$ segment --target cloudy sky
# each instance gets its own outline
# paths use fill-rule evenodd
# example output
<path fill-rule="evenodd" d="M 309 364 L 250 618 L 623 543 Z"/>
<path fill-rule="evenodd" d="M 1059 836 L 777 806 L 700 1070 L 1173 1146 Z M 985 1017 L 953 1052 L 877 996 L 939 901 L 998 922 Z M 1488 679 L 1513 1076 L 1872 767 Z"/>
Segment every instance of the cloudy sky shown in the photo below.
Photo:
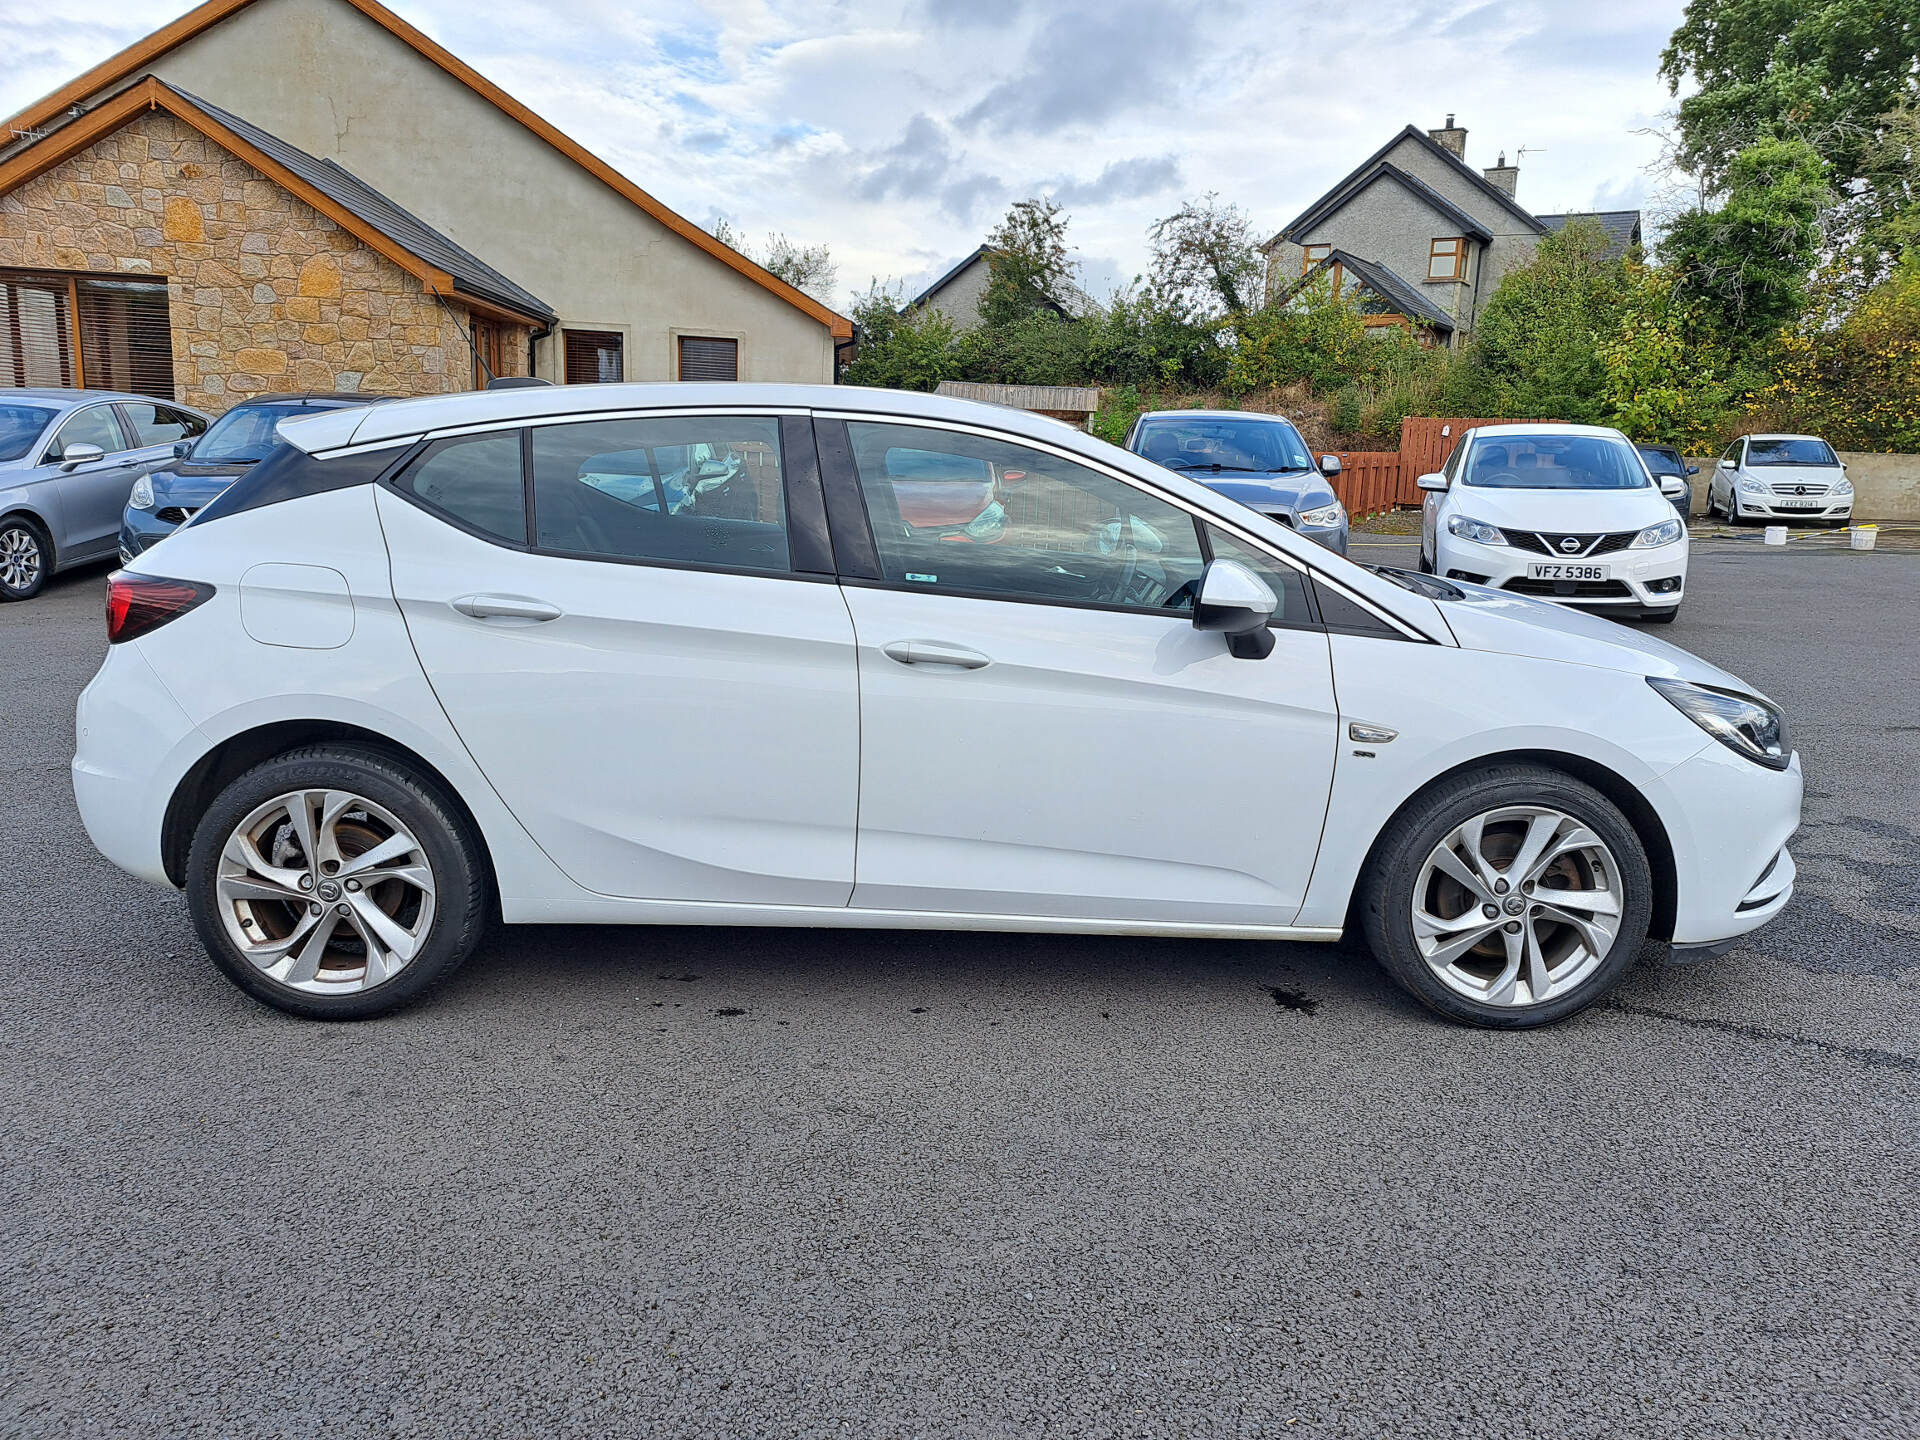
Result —
<path fill-rule="evenodd" d="M 1684 0 L 1350 0 L 1334 5 L 1215 0 L 570 0 L 560 5 L 521 0 L 386 0 L 391 7 L 679 211 L 708 227 L 723 217 L 760 244 L 769 230 L 830 247 L 839 266 L 838 304 L 876 277 L 914 286 L 972 249 L 1014 198 L 1049 193 L 1069 210 L 1086 286 L 1098 295 L 1144 268 L 1150 222 L 1209 190 L 1246 208 L 1263 234 L 1277 229 L 1407 122 L 1436 127 L 1452 111 L 1469 130 L 1468 161 L 1480 167 L 1520 154 L 1520 201 L 1536 211 L 1632 207 L 1649 201 L 1658 142 L 1645 136 L 1671 102 L 1654 71 Z M 0 112 L 9 113 L 185 10 L 184 0 L 0 0 Z"/>

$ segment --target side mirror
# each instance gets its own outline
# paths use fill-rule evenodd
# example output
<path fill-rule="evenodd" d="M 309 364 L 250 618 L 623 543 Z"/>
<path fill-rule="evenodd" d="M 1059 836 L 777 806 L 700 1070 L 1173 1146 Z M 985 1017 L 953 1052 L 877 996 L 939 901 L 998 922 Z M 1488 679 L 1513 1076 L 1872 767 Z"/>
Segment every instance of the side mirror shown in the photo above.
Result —
<path fill-rule="evenodd" d="M 1664 496 L 1675 496 L 1684 493 L 1687 487 L 1681 477 L 1674 475 L 1667 475 L 1660 478 L 1660 487 Z"/>
<path fill-rule="evenodd" d="M 106 452 L 98 445 L 77 441 L 64 446 L 59 459 L 60 466 L 63 471 L 71 471 L 79 466 L 104 458 Z"/>
<path fill-rule="evenodd" d="M 171 448 L 172 455 L 176 458 L 183 458 L 191 451 L 193 443 L 191 439 L 182 439 L 175 442 Z"/>
<path fill-rule="evenodd" d="M 1718 461 L 1718 468 L 1724 470 L 1730 470 L 1735 468 L 1735 464 L 1733 460 L 1729 458 L 1723 458 Z"/>
<path fill-rule="evenodd" d="M 1319 467 L 1320 473 L 1330 479 L 1342 473 L 1343 466 L 1338 456 L 1330 454 L 1320 456 Z"/>
<path fill-rule="evenodd" d="M 1416 482 L 1417 488 L 1425 491 L 1444 492 L 1450 487 L 1447 477 L 1442 472 L 1433 472 L 1419 476 Z"/>
<path fill-rule="evenodd" d="M 1240 562 L 1217 558 L 1209 563 L 1202 577 L 1194 608 L 1193 625 L 1197 631 L 1223 633 L 1227 638 L 1229 652 L 1238 659 L 1265 659 L 1274 649 L 1274 639 L 1268 626 L 1279 603 L 1267 583 Z"/>
<path fill-rule="evenodd" d="M 1699 474 L 1699 466 L 1688 465 L 1685 474 L 1690 477 Z"/>

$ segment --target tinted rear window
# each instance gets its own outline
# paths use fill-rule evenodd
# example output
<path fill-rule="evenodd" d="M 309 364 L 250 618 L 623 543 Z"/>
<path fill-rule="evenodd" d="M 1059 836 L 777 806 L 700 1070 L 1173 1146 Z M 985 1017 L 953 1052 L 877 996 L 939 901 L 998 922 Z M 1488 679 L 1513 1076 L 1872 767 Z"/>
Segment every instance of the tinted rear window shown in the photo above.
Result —
<path fill-rule="evenodd" d="M 0 404 L 0 461 L 16 460 L 24 456 L 44 431 L 55 412 L 40 407 L 15 404 Z"/>

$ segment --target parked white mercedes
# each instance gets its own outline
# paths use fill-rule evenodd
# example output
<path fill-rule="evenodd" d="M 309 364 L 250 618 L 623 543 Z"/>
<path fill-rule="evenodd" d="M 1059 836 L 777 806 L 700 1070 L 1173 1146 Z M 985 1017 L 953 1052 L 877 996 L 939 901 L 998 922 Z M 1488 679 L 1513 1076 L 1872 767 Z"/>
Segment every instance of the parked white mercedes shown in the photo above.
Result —
<path fill-rule="evenodd" d="M 1421 560 L 1423 572 L 1630 618 L 1669 622 L 1678 614 L 1684 593 L 1689 547 L 1686 528 L 1631 442 L 1618 430 L 1589 426 L 1516 424 L 1479 427 L 1463 435 L 1442 471 L 1418 478 L 1424 497 Z"/>
<path fill-rule="evenodd" d="M 1771 434 L 1739 437 L 1728 446 L 1709 477 L 1706 506 L 1709 516 L 1719 514 L 1735 525 L 1752 520 L 1823 521 L 1831 527 L 1850 523 L 1855 493 L 1844 464 L 1826 441 L 1815 436 Z"/>
<path fill-rule="evenodd" d="M 496 920 L 1003 930 L 1331 941 L 1357 926 L 1386 970 L 1434 1010 L 1462 1022 L 1520 1028 L 1563 1018 L 1609 991 L 1650 934 L 1699 956 L 1767 922 L 1788 902 L 1803 781 L 1776 706 L 1736 677 L 1654 639 L 1523 597 L 1358 566 L 1191 480 L 1043 418 L 923 395 L 841 388 L 687 384 L 514 389 L 409 401 L 285 422 L 285 445 L 109 583 L 109 654 L 79 702 L 75 789 L 90 836 L 116 864 L 181 889 L 213 961 L 254 998 L 301 1016 L 346 1019 L 388 1012 L 450 975 Z M 985 478 L 1002 512 L 988 528 L 946 524 L 950 489 Z"/>

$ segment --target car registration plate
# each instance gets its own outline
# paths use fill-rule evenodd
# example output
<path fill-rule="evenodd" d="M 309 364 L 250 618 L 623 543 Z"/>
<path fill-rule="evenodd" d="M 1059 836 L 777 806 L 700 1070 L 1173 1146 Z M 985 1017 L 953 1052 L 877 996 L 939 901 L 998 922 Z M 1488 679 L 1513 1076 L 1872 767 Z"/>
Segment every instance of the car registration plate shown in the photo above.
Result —
<path fill-rule="evenodd" d="M 1782 498 L 1776 497 L 1771 502 L 1776 508 L 1787 509 L 1824 509 L 1827 502 L 1823 499 L 1801 498 Z"/>
<path fill-rule="evenodd" d="M 1558 563 L 1533 563 L 1528 566 L 1529 579 L 1576 581 L 1603 581 L 1609 578 L 1609 569 L 1605 565 Z"/>

